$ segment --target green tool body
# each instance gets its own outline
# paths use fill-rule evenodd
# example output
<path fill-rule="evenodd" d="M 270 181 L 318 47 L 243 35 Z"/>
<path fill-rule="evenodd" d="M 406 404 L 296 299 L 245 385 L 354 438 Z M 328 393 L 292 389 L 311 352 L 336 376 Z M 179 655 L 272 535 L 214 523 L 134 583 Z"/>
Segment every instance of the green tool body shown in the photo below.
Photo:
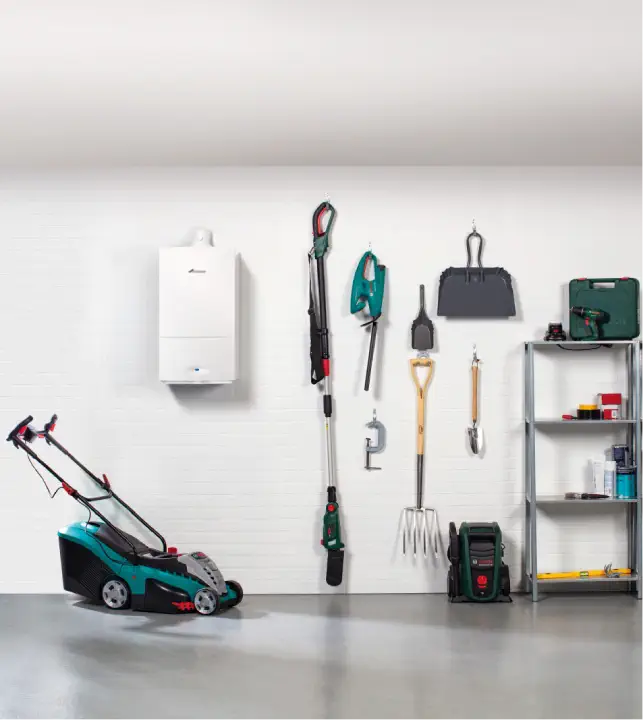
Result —
<path fill-rule="evenodd" d="M 345 546 L 341 541 L 341 533 L 340 526 L 339 509 L 336 496 L 336 489 L 333 487 L 328 487 L 328 500 L 323 520 L 323 535 L 321 543 L 327 551 L 339 551 Z"/>
<path fill-rule="evenodd" d="M 382 313 L 386 269 L 384 265 L 379 264 L 378 259 L 371 251 L 367 251 L 363 255 L 355 272 L 352 285 L 350 311 L 354 314 L 365 309 L 368 303 L 368 314 L 374 319 L 379 318 Z M 373 280 L 368 279 L 369 263 L 373 264 Z"/>
<path fill-rule="evenodd" d="M 371 326 L 371 334 L 364 390 L 369 391 L 370 381 L 377 331 L 378 321 L 382 313 L 386 273 L 386 267 L 378 262 L 378 258 L 370 250 L 365 252 L 359 262 L 353 278 L 350 309 L 352 314 L 365 311 L 368 304 L 368 314 L 372 318 L 361 326 Z M 371 271 L 371 264 L 373 278 L 368 278 Z"/>
<path fill-rule="evenodd" d="M 570 313 L 583 319 L 585 325 L 588 329 L 588 333 L 585 339 L 592 340 L 599 340 L 601 336 L 600 325 L 610 319 L 609 315 L 605 312 L 601 310 L 579 306 L 574 306 L 570 308 Z"/>

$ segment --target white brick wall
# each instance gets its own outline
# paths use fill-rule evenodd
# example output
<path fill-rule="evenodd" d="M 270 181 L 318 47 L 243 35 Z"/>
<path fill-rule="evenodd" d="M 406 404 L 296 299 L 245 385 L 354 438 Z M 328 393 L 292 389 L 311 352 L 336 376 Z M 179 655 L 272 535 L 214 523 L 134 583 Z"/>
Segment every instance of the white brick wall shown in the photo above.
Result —
<path fill-rule="evenodd" d="M 639 168 L 494 169 L 398 168 L 261 168 L 99 172 L 76 174 L 5 174 L 0 177 L 0 304 L 3 309 L 0 349 L 0 429 L 7 431 L 29 412 L 41 422 L 54 410 L 60 415 L 58 438 L 96 471 L 108 473 L 118 491 L 180 548 L 204 549 L 251 593 L 312 593 L 329 591 L 323 580 L 325 558 L 319 543 L 324 487 L 320 397 L 308 381 L 307 255 L 312 210 L 328 193 L 338 212 L 328 267 L 335 379 L 338 480 L 348 553 L 345 592 L 443 592 L 446 567 L 403 559 L 395 543 L 399 511 L 414 498 L 414 391 L 408 372 L 410 325 L 417 312 L 419 283 L 425 283 L 438 340 L 435 375 L 428 394 L 425 498 L 439 509 L 443 535 L 450 520 L 499 520 L 515 580 L 519 574 L 523 532 L 522 406 L 522 340 L 540 338 L 547 323 L 562 317 L 564 287 L 572 276 L 641 276 L 641 189 Z M 170 389 L 157 381 L 157 248 L 180 244 L 190 226 L 211 226 L 217 242 L 235 247 L 241 255 L 242 380 L 234 387 Z M 0 592 L 60 591 L 56 528 L 84 513 L 62 493 L 51 503 L 23 455 L 4 443 L 0 448 L 0 534 L 3 550 Z M 436 283 L 443 268 L 463 263 L 463 240 L 474 216 L 487 241 L 485 264 L 505 266 L 514 276 L 520 317 L 510 321 L 449 321 L 435 316 Z M 617 512 L 576 512 L 542 515 L 541 569 L 577 568 L 625 561 L 624 522 Z M 619 388 L 619 370 L 610 356 L 589 353 L 581 357 L 557 357 L 558 381 L 549 355 L 539 359 L 538 403 L 554 416 L 602 390 Z M 353 270 L 369 243 L 389 269 L 386 314 L 376 360 L 375 395 L 361 391 L 367 338 L 347 309 Z M 611 438 L 576 434 L 558 439 L 542 434 L 537 466 L 543 486 L 572 489 L 581 484 L 587 460 Z M 483 460 L 466 453 L 471 346 L 475 341 L 482 359 L 482 423 L 489 448 Z M 362 468 L 365 427 L 375 406 L 388 431 L 388 449 L 377 460 L 384 470 L 368 474 Z M 564 408 L 554 402 L 564 392 Z"/>

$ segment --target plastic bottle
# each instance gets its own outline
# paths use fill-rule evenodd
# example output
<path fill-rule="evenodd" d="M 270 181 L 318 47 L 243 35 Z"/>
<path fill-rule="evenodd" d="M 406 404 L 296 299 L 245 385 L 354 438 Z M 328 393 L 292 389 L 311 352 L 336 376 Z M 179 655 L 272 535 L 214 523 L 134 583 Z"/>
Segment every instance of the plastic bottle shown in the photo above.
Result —
<path fill-rule="evenodd" d="M 604 464 L 605 465 L 604 478 L 604 494 L 610 497 L 614 496 L 616 470 L 616 462 L 611 460 L 606 460 Z"/>
<path fill-rule="evenodd" d="M 593 484 L 592 493 L 603 494 L 605 485 L 604 481 L 605 469 L 605 462 L 604 458 L 597 458 L 592 461 L 593 473 Z"/>
<path fill-rule="evenodd" d="M 636 497 L 636 467 L 618 466 L 616 474 L 616 497 L 618 498 L 631 499 Z"/>

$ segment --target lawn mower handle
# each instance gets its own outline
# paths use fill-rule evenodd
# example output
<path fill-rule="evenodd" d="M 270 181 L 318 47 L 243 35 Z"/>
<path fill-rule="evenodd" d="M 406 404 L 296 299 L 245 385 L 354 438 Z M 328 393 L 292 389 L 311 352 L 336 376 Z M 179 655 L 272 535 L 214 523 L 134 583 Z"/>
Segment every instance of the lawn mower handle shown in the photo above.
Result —
<path fill-rule="evenodd" d="M 15 443 L 15 439 L 25 435 L 25 430 L 33 421 L 33 416 L 29 415 L 17 425 L 14 428 L 8 435 L 7 440 Z M 31 431 L 34 433 L 30 437 L 22 438 L 32 443 L 36 437 L 47 437 L 50 432 L 53 432 L 58 418 L 56 414 L 54 414 L 48 423 L 46 423 L 42 431 Z"/>
<path fill-rule="evenodd" d="M 43 432 L 45 436 L 54 431 L 58 418 L 57 414 L 53 414 L 49 422 L 45 424 Z"/>
<path fill-rule="evenodd" d="M 132 515 L 153 534 L 157 537 L 162 546 L 163 552 L 167 552 L 167 544 L 164 537 L 113 491 L 109 481 L 104 474 L 102 479 L 95 475 L 59 442 L 52 434 L 57 421 L 57 416 L 55 413 L 41 431 L 31 431 L 31 438 L 23 438 L 25 430 L 33 420 L 33 416 L 30 415 L 14 427 L 7 437 L 7 441 L 13 442 L 16 448 L 24 450 L 28 456 L 51 474 L 63 487 L 67 493 L 99 517 L 117 533 L 131 547 L 135 556 L 136 550 L 129 539 L 99 511 L 90 504 L 94 502 L 107 499 L 113 499 Z M 66 456 L 101 488 L 106 494 L 93 497 L 88 497 L 83 495 L 70 486 L 56 471 L 37 455 L 25 440 L 32 442 L 35 437 L 43 437 L 48 444 L 53 446 Z"/>
<path fill-rule="evenodd" d="M 15 442 L 15 438 L 21 434 L 20 431 L 27 426 L 33 421 L 33 416 L 29 415 L 23 420 L 14 427 L 7 437 L 6 440 L 10 442 Z"/>

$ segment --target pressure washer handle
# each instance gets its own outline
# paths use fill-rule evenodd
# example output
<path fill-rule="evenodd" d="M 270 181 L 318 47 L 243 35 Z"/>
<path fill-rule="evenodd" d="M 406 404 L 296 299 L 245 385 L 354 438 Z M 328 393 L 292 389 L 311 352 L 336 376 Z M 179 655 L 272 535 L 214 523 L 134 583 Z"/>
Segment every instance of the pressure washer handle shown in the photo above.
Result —
<path fill-rule="evenodd" d="M 34 419 L 32 415 L 29 415 L 23 420 L 14 427 L 7 437 L 6 440 L 10 442 L 15 442 L 15 438 L 23 435 L 26 429 L 33 420 Z"/>

